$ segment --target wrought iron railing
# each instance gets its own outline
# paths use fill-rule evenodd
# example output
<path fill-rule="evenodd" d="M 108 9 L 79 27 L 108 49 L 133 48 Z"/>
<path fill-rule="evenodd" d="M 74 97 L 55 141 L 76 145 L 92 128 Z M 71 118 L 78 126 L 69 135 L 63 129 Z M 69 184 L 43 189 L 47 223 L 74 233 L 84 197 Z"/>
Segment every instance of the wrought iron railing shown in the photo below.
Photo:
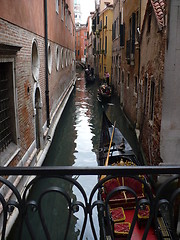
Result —
<path fill-rule="evenodd" d="M 1 239 L 5 239 L 7 223 L 16 208 L 19 213 L 20 224 L 17 240 L 23 239 L 22 228 L 25 225 L 31 239 L 37 239 L 35 229 L 34 222 L 30 219 L 34 213 L 38 214 L 38 218 L 41 223 L 42 229 L 43 239 L 53 239 L 51 235 L 51 231 L 45 218 L 45 214 L 46 208 L 43 207 L 43 200 L 50 194 L 54 193 L 59 196 L 63 196 L 67 206 L 67 210 L 66 226 L 64 229 L 64 236 L 61 236 L 61 239 L 68 239 L 69 229 L 73 213 L 83 210 L 83 221 L 82 228 L 79 234 L 79 239 L 83 239 L 87 223 L 89 217 L 93 238 L 96 239 L 105 239 L 107 234 L 111 239 L 114 239 L 113 223 L 109 208 L 113 196 L 123 193 L 130 194 L 133 201 L 135 211 L 127 239 L 131 239 L 135 224 L 138 222 L 138 211 L 148 206 L 149 210 L 149 216 L 144 227 L 143 240 L 147 237 L 149 230 L 152 225 L 156 233 L 157 239 L 179 239 L 178 232 L 178 222 L 180 187 L 179 189 L 180 166 L 165 166 L 149 167 L 145 166 L 137 167 L 117 167 L 77 167 L 53 167 L 7 168 L 1 167 L 0 170 L 1 193 L 0 191 L 1 223 Z M 143 185 L 144 197 L 139 200 L 137 190 L 132 186 L 127 186 L 123 185 L 117 186 L 110 191 L 103 197 L 105 182 L 115 179 L 120 176 L 126 178 L 130 178 L 135 179 Z M 92 187 L 90 194 L 86 193 L 82 186 L 74 176 L 82 176 L 80 175 L 97 176 L 105 176 Z M 15 187 L 12 182 L 7 176 L 34 176 L 24 188 L 22 195 L 17 186 Z M 38 196 L 34 199 L 28 198 L 28 194 L 39 182 L 43 183 L 48 182 L 44 187 L 38 188 Z M 94 223 L 93 212 L 95 208 L 98 210 L 100 234 L 98 234 Z M 71 193 L 72 187 L 76 187 L 81 195 L 80 199 L 72 197 Z M 159 176 L 167 179 L 157 186 L 156 181 Z M 152 181 L 150 185 L 146 180 L 146 178 L 142 178 L 142 174 Z M 70 184 L 68 188 L 64 188 L 64 182 Z M 50 209 L 54 207 L 47 205 Z M 60 215 L 61 211 L 56 214 Z M 11 194 L 7 194 L 9 191 Z"/>

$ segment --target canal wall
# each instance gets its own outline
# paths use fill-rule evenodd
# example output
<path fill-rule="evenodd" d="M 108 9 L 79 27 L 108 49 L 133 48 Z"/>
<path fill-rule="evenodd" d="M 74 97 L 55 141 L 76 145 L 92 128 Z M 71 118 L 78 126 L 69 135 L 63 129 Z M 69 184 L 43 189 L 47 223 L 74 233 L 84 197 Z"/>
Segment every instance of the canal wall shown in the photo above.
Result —
<path fill-rule="evenodd" d="M 70 81 L 69 85 L 62 95 L 59 100 L 56 108 L 53 112 L 51 120 L 51 124 L 46 134 L 47 134 L 47 140 L 45 144 L 43 149 L 40 151 L 38 155 L 36 149 L 33 150 L 35 151 L 31 151 L 31 148 L 33 149 L 34 143 L 29 150 L 25 155 L 21 162 L 19 162 L 18 166 L 23 166 L 25 161 L 27 167 L 30 166 L 34 166 L 38 167 L 42 166 L 53 139 L 56 128 L 64 109 L 73 90 L 75 85 L 76 80 L 76 76 Z M 13 184 L 17 189 L 21 195 L 22 195 L 25 189 L 28 184 L 35 176 L 27 177 L 17 176 L 19 177 L 13 176 L 11 176 L 7 179 L 11 182 L 13 182 Z M 11 213 L 7 222 L 6 232 L 6 236 L 8 236 L 18 216 L 19 212 L 17 208 L 15 208 L 12 213 Z M 6 199 L 10 200 L 14 200 L 14 197 L 9 189 L 9 188 L 4 185 L 0 190 L 0 193 L 5 196 Z M 2 207 L 0 210 L 0 226 L 4 226 L 3 225 Z M 27 153 L 32 152 L 32 155 Z"/>
<path fill-rule="evenodd" d="M 25 5 L 24 0 L 15 1 L 7 0 L 1 2 L 0 13 L 0 82 L 1 89 L 0 100 L 0 133 L 0 163 L 1 167 L 18 167 L 41 166 L 52 140 L 57 123 L 72 91 L 76 80 L 75 57 L 75 24 L 73 12 L 73 1 L 67 0 L 65 4 L 52 4 L 52 0 L 38 1 L 35 0 L 27 1 Z M 28 181 L 26 177 L 8 176 L 7 179 L 22 193 Z M 0 191 L 4 197 L 5 202 L 13 198 L 12 193 L 7 186 L 2 185 Z M 16 217 L 15 210 L 8 217 L 8 232 L 12 223 Z M 1 205 L 0 213 L 4 213 Z M 2 226 L 2 220 L 1 218 L 0 226 Z"/>

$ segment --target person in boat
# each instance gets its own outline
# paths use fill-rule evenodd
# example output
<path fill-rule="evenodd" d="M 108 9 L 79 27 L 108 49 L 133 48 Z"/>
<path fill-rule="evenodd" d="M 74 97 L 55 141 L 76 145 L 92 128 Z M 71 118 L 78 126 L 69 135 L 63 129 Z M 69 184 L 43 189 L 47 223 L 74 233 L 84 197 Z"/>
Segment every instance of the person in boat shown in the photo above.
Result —
<path fill-rule="evenodd" d="M 88 66 L 85 70 L 85 75 L 86 77 L 90 76 L 91 72 L 90 65 L 88 63 Z"/>

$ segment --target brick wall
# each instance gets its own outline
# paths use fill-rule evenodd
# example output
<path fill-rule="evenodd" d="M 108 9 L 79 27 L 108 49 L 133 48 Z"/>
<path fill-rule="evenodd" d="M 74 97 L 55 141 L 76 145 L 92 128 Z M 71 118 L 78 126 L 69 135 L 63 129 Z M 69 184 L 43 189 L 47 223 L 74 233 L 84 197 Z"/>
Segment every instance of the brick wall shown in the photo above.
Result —
<path fill-rule="evenodd" d="M 166 40 L 166 30 L 158 31 L 158 27 L 156 19 L 154 14 L 152 14 L 151 27 L 151 31 L 147 35 L 147 25 L 148 19 L 145 20 L 142 38 L 141 47 L 141 75 L 140 77 L 142 82 L 141 89 L 142 89 L 140 99 L 141 97 L 141 113 L 140 136 L 140 143 L 142 146 L 146 159 L 148 163 L 154 165 L 158 165 L 162 160 L 160 157 L 160 133 L 162 113 L 162 96 L 164 73 L 164 68 Z M 154 107 L 154 113 L 152 121 L 149 116 L 150 106 L 150 93 L 151 83 L 152 77 L 155 84 Z M 144 105 L 145 83 L 145 77 L 147 77 L 147 86 L 146 105 Z"/>
<path fill-rule="evenodd" d="M 17 112 L 18 140 L 18 144 L 20 148 L 20 152 L 14 159 L 14 164 L 12 160 L 11 165 L 16 165 L 18 159 L 19 161 L 35 140 L 35 133 L 34 98 L 35 88 L 37 84 L 32 75 L 32 68 L 31 63 L 32 55 L 32 45 L 34 38 L 37 41 L 40 64 L 39 74 L 38 85 L 40 89 L 42 105 L 42 128 L 46 123 L 46 116 L 45 83 L 45 56 L 44 49 L 45 47 L 44 38 L 31 32 L 21 28 L 2 19 L 0 19 L 0 43 L 21 47 L 20 51 L 18 51 L 15 57 L 15 66 L 14 77 L 16 89 L 15 90 L 17 94 Z M 54 106 L 56 105 L 60 97 L 67 87 L 74 76 L 72 72 L 72 64 L 69 64 L 62 69 L 61 66 L 57 72 L 56 65 L 56 50 L 57 45 L 61 48 L 62 46 L 53 42 L 50 42 L 52 53 L 52 71 L 49 75 L 49 84 L 50 106 L 50 111 L 53 111 Z M 6 58 L 9 56 L 2 55 L 0 58 Z M 73 51 L 69 50 L 72 58 Z"/>

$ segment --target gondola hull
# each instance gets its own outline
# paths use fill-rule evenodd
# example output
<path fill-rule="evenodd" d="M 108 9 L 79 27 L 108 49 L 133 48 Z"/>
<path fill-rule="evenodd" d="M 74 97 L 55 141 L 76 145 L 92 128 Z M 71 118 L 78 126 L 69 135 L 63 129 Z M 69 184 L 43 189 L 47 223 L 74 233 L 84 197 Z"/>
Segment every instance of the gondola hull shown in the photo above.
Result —
<path fill-rule="evenodd" d="M 129 177 L 121 176 L 99 176 L 99 181 L 104 181 L 99 191 L 99 199 L 103 201 L 105 206 L 106 206 L 104 210 L 100 210 L 101 221 L 100 225 L 102 226 L 101 232 L 105 234 L 104 238 L 117 239 L 127 239 L 131 233 L 131 239 L 137 240 L 138 239 L 143 239 L 144 230 L 150 215 L 150 205 L 144 204 L 140 209 L 139 205 L 142 200 L 145 201 L 147 196 L 144 191 L 145 187 L 149 188 L 150 195 L 153 199 L 153 190 L 148 180 L 147 176 L 127 176 Z M 107 164 L 113 166 L 136 166 L 140 164 L 130 145 L 120 131 L 110 121 L 104 112 L 103 114 L 103 118 L 98 159 L 98 164 L 102 166 L 107 166 Z M 158 239 L 153 225 L 152 223 L 145 238 L 150 240 Z M 135 213 L 138 218 L 134 224 L 133 220 Z M 131 232 L 131 224 L 133 224 L 133 232 Z"/>

